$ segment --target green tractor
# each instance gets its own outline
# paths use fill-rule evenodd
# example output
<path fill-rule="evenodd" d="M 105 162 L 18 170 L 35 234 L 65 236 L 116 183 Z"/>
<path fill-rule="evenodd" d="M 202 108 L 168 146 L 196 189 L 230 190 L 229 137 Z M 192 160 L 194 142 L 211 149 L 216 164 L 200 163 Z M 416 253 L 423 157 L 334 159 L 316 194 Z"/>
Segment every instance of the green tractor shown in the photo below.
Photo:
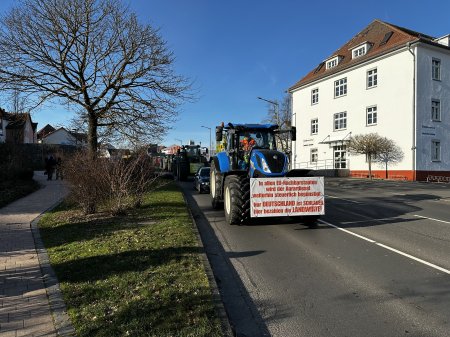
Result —
<path fill-rule="evenodd" d="M 189 176 L 195 175 L 199 168 L 204 166 L 208 166 L 208 162 L 206 156 L 202 152 L 200 145 L 183 145 L 177 152 L 173 159 L 172 167 L 174 178 L 180 181 L 186 181 Z"/>

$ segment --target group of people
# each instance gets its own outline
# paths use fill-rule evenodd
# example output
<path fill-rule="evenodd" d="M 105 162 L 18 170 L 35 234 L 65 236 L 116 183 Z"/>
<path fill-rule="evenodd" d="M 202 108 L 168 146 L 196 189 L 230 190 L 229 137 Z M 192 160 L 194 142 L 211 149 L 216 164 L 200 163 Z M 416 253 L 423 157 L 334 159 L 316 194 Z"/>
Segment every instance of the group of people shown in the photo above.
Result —
<path fill-rule="evenodd" d="M 56 170 L 56 180 L 60 178 L 62 181 L 63 179 L 62 166 L 62 161 L 60 157 L 55 158 L 52 154 L 49 154 L 45 159 L 45 173 L 47 176 L 47 180 L 52 180 L 53 176 L 53 174 Z"/>

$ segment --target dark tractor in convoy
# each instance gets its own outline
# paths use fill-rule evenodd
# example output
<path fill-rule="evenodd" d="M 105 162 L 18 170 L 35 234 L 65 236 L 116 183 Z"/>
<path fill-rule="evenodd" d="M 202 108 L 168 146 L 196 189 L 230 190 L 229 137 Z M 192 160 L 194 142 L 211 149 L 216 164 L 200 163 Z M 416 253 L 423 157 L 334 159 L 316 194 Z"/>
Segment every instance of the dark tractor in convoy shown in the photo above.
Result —
<path fill-rule="evenodd" d="M 202 152 L 200 145 L 183 145 L 177 152 L 173 159 L 172 163 L 172 167 L 174 178 L 180 181 L 184 181 L 187 180 L 188 176 L 192 176 L 195 175 L 199 168 L 204 166 L 208 166 L 208 161 L 206 157 Z"/>
<path fill-rule="evenodd" d="M 226 222 L 230 224 L 243 224 L 250 219 L 250 178 L 306 177 L 310 170 L 289 170 L 289 155 L 277 150 L 277 144 L 276 133 L 291 132 L 291 141 L 295 141 L 296 137 L 295 127 L 289 130 L 279 130 L 277 125 L 269 124 L 234 124 L 230 123 L 226 126 L 223 125 L 216 127 L 216 140 L 218 144 L 217 154 L 212 159 L 210 173 L 210 192 L 213 208 L 218 209 L 224 206 Z M 305 222 L 314 223 L 318 220 L 318 216 L 308 216 Z"/>

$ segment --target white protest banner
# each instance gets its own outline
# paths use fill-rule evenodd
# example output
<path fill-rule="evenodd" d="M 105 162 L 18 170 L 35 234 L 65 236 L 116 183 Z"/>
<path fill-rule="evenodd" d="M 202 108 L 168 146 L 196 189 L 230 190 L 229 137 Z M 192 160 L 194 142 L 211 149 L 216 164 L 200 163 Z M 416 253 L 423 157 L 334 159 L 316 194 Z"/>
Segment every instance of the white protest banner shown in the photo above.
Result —
<path fill-rule="evenodd" d="M 283 177 L 281 178 L 251 178 L 250 183 L 250 191 L 251 217 L 297 216 L 320 215 L 325 214 L 324 185 L 324 177 Z"/>

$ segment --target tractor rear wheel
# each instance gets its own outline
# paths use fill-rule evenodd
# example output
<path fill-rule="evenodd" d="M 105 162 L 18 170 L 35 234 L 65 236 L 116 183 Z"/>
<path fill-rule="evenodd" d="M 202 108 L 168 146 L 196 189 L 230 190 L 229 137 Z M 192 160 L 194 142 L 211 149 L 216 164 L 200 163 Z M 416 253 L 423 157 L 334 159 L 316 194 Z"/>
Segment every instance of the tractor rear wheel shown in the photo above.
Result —
<path fill-rule="evenodd" d="M 211 161 L 210 176 L 210 193 L 212 200 L 212 205 L 213 209 L 219 209 L 223 206 L 221 198 L 222 180 L 222 175 L 218 171 L 213 161 L 212 163 Z"/>
<path fill-rule="evenodd" d="M 239 176 L 231 175 L 226 177 L 224 187 L 224 205 L 226 222 L 231 225 L 236 224 L 240 225 L 245 223 L 249 218 L 250 211 L 249 184 L 249 179 L 245 176 Z"/>

